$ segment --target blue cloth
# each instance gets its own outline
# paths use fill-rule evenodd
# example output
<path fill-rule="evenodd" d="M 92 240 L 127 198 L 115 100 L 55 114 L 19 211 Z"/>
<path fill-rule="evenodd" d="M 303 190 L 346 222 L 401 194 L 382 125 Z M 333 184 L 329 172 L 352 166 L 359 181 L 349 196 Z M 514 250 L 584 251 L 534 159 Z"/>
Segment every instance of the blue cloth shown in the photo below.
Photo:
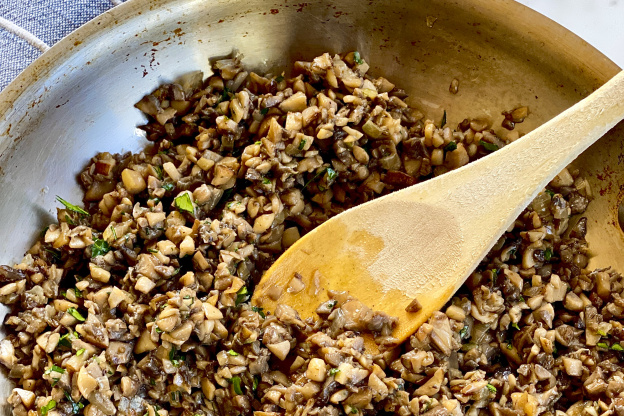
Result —
<path fill-rule="evenodd" d="M 109 9 L 124 0 L 0 0 L 0 90 L 10 83 L 13 79 L 45 50 L 45 45 L 51 46 L 68 34 L 83 24 Z M 23 29 L 28 33 L 22 33 L 16 27 Z"/>

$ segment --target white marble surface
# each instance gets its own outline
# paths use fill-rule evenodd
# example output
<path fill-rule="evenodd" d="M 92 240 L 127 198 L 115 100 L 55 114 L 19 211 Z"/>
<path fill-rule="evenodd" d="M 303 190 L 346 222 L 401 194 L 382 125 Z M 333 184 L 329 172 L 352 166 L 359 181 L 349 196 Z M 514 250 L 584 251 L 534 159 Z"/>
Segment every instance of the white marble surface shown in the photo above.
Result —
<path fill-rule="evenodd" d="M 521 3 L 541 13 L 575 33 L 602 52 L 622 68 L 624 68 L 624 0 L 516 0 Z"/>

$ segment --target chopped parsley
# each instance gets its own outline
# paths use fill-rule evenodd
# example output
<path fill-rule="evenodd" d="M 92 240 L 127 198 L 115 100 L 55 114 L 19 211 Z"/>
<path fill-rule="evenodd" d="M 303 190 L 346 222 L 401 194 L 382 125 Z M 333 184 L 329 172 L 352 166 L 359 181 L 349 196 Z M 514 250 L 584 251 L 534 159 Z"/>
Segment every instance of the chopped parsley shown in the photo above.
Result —
<path fill-rule="evenodd" d="M 116 241 L 118 238 L 116 232 L 116 230 L 114 226 L 112 225 L 111 224 L 110 228 L 114 238 Z"/>
<path fill-rule="evenodd" d="M 186 354 L 180 351 L 176 350 L 175 346 L 173 346 L 170 351 L 169 354 L 169 359 L 174 367 L 180 367 L 182 364 L 186 359 Z"/>
<path fill-rule="evenodd" d="M 606 337 L 607 335 L 607 333 L 601 330 L 597 330 L 597 334 L 603 337 Z"/>
<path fill-rule="evenodd" d="M 76 353 L 76 356 L 80 356 L 87 350 L 84 348 L 79 349 Z"/>
<path fill-rule="evenodd" d="M 285 79 L 283 75 L 280 75 L 274 80 L 278 83 L 282 82 Z"/>
<path fill-rule="evenodd" d="M 330 376 L 334 376 L 336 374 L 340 371 L 338 368 L 333 368 L 329 370 L 329 374 Z"/>
<path fill-rule="evenodd" d="M 186 192 L 176 197 L 174 200 L 175 205 L 179 210 L 188 212 L 192 214 L 194 213 L 194 209 L 192 201 L 189 193 L 187 192 Z"/>
<path fill-rule="evenodd" d="M 75 222 L 70 218 L 68 214 L 65 214 L 65 221 L 70 225 L 75 225 Z"/>
<path fill-rule="evenodd" d="M 298 150 L 303 150 L 305 146 L 307 141 L 305 140 L 307 139 L 301 139 L 300 144 L 299 142 Z"/>
<path fill-rule="evenodd" d="M 447 121 L 447 114 L 446 110 L 444 110 L 440 125 L 441 129 L 442 128 L 446 125 Z"/>
<path fill-rule="evenodd" d="M 555 194 L 556 193 L 550 190 L 546 189 L 545 191 L 551 198 L 551 200 L 554 196 Z"/>
<path fill-rule="evenodd" d="M 241 386 L 241 381 L 240 377 L 236 376 L 229 379 L 228 378 L 228 382 L 233 386 L 234 392 L 238 395 L 242 395 L 243 393 Z"/>
<path fill-rule="evenodd" d="M 506 346 L 506 347 L 508 350 L 512 350 L 513 349 L 513 345 L 510 343 L 509 342 Z"/>
<path fill-rule="evenodd" d="M 263 313 L 263 308 L 261 307 L 252 306 L 252 311 L 257 312 L 263 319 L 267 317 L 266 316 L 264 312 Z"/>
<path fill-rule="evenodd" d="M 40 411 L 42 416 L 47 416 L 48 412 L 53 409 L 56 408 L 56 404 L 57 404 L 55 400 L 50 400 L 46 405 L 41 407 Z"/>
<path fill-rule="evenodd" d="M 154 249 L 150 249 L 152 248 L 148 249 L 148 252 L 151 253 L 155 254 L 159 252 L 158 250 Z"/>
<path fill-rule="evenodd" d="M 552 257 L 553 253 L 551 248 L 547 248 L 544 252 L 544 260 L 546 261 L 550 261 Z"/>
<path fill-rule="evenodd" d="M 608 344 L 607 344 L 604 342 L 600 342 L 595 345 L 598 347 L 607 349 L 609 348 Z"/>
<path fill-rule="evenodd" d="M 158 176 L 158 179 L 162 180 L 163 178 L 163 168 L 160 166 L 153 166 L 153 167 L 155 171 Z"/>
<path fill-rule="evenodd" d="M 614 343 L 611 347 L 612 350 L 617 351 L 624 351 L 624 348 L 618 343 Z"/>
<path fill-rule="evenodd" d="M 354 54 L 354 62 L 359 65 L 363 64 L 364 62 L 361 58 L 359 51 L 355 51 Z"/>
<path fill-rule="evenodd" d="M 463 325 L 465 326 L 460 330 L 459 334 L 461 339 L 465 339 L 469 338 L 469 334 L 470 336 L 468 329 L 469 329 L 467 325 Z"/>
<path fill-rule="evenodd" d="M 255 391 L 257 390 L 260 380 L 260 377 L 256 375 L 253 377 L 253 381 L 252 390 Z"/>
<path fill-rule="evenodd" d="M 155 329 L 156 333 L 160 333 L 159 334 L 163 332 L 163 330 L 161 330 L 156 324 Z M 165 306 L 164 304 L 163 306 Z"/>
<path fill-rule="evenodd" d="M 485 148 L 487 150 L 491 152 L 495 151 L 499 149 L 498 145 L 481 140 L 480 140 L 479 144 Z"/>
<path fill-rule="evenodd" d="M 55 365 L 54 365 L 48 369 L 44 372 L 44 375 L 50 374 L 50 373 L 54 372 L 62 374 L 66 373 L 64 372 L 66 371 L 62 368 Z"/>
<path fill-rule="evenodd" d="M 237 293 L 237 295 L 235 301 L 235 305 L 238 306 L 242 303 L 249 299 L 249 297 L 248 290 L 246 286 L 243 286 Z"/>
<path fill-rule="evenodd" d="M 165 191 L 169 191 L 173 190 L 175 186 L 171 183 L 167 182 L 162 185 L 162 186 Z"/>
<path fill-rule="evenodd" d="M 262 179 L 262 183 L 266 185 L 270 185 L 272 183 L 270 179 L 265 177 Z"/>
<path fill-rule="evenodd" d="M 79 321 L 84 322 L 85 320 L 85 319 L 75 308 L 71 307 L 69 307 L 66 312 L 72 316 Z"/>
<path fill-rule="evenodd" d="M 260 111 L 262 115 L 266 115 L 269 112 L 270 108 L 268 107 L 263 108 L 261 111 Z M 256 144 L 259 144 L 259 142 L 256 142 Z"/>
<path fill-rule="evenodd" d="M 486 386 L 489 391 L 493 393 L 496 393 L 497 392 L 497 388 L 494 386 L 488 383 Z"/>
<path fill-rule="evenodd" d="M 455 141 L 451 141 L 445 146 L 444 150 L 448 152 L 449 152 L 453 151 L 457 149 L 457 144 Z"/>
<path fill-rule="evenodd" d="M 227 354 L 231 356 L 238 356 L 239 354 L 233 350 L 231 349 L 227 351 Z"/>
<path fill-rule="evenodd" d="M 80 402 L 75 402 L 68 391 L 64 391 L 65 398 L 69 401 L 72 407 L 72 412 L 73 414 L 77 414 L 81 411 L 80 410 L 84 408 L 84 404 L 79 401 Z"/>
<path fill-rule="evenodd" d="M 333 169 L 331 168 L 327 168 L 326 172 L 327 174 L 327 178 L 332 181 L 336 179 L 338 177 L 338 173 Z"/>
<path fill-rule="evenodd" d="M 520 329 L 517 323 L 512 323 L 512 325 L 511 325 L 514 329 L 519 330 L 520 330 Z"/>
<path fill-rule="evenodd" d="M 57 195 L 56 197 L 57 201 L 58 201 L 64 205 L 68 210 L 84 215 L 88 216 L 89 214 L 88 212 L 81 208 L 68 202 L 59 196 Z"/>
<path fill-rule="evenodd" d="M 96 238 L 94 239 L 94 243 L 92 246 L 92 258 L 102 255 L 104 255 L 110 251 L 110 246 L 106 241 L 101 239 Z"/>

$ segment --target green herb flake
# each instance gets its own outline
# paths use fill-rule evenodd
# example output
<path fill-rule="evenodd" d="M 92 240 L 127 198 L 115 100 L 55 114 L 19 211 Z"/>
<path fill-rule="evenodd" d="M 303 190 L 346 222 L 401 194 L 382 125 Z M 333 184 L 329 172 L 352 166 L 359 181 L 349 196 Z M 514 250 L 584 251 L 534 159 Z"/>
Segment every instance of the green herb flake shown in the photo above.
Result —
<path fill-rule="evenodd" d="M 233 350 L 231 349 L 227 351 L 227 354 L 231 356 L 238 356 L 239 354 Z"/>
<path fill-rule="evenodd" d="M 459 334 L 461 339 L 465 339 L 469 338 L 469 329 L 467 325 L 463 325 L 465 326 L 460 330 Z"/>
<path fill-rule="evenodd" d="M 519 301 L 521 302 L 525 302 L 525 300 L 523 296 L 519 296 Z"/>
<path fill-rule="evenodd" d="M 596 346 L 602 348 L 607 349 L 609 348 L 608 344 L 607 344 L 604 342 L 600 342 L 596 344 Z"/>
<path fill-rule="evenodd" d="M 85 318 L 74 308 L 72 307 L 70 307 L 65 311 L 79 321 L 84 322 L 85 320 Z"/>
<path fill-rule="evenodd" d="M 180 367 L 182 364 L 186 359 L 186 354 L 185 354 L 180 351 L 176 350 L 176 348 L 172 347 L 169 353 L 169 359 L 174 367 Z"/>
<path fill-rule="evenodd" d="M 155 249 L 151 249 L 151 248 L 147 250 L 150 253 L 155 254 L 159 252 L 159 251 Z"/>
<path fill-rule="evenodd" d="M 303 150 L 305 146 L 307 141 L 305 140 L 307 139 L 301 139 L 298 147 L 298 150 Z"/>
<path fill-rule="evenodd" d="M 259 112 L 263 115 L 265 115 L 269 112 L 270 108 L 268 107 L 264 108 Z M 259 142 L 256 142 L 256 144 L 259 144 Z"/>
<path fill-rule="evenodd" d="M 47 416 L 48 412 L 53 409 L 56 408 L 56 404 L 57 404 L 55 400 L 50 400 L 46 405 L 41 407 L 40 411 L 42 416 Z"/>
<path fill-rule="evenodd" d="M 94 243 L 91 250 L 92 252 L 92 258 L 102 255 L 104 255 L 110 251 L 110 246 L 106 241 L 101 239 L 95 238 Z"/>
<path fill-rule="evenodd" d="M 336 300 L 330 300 L 332 301 L 328 301 L 328 305 L 329 309 L 333 309 L 336 306 L 337 302 Z"/>
<path fill-rule="evenodd" d="M 159 334 L 163 332 L 163 330 L 161 330 L 157 325 L 155 328 L 155 332 Z"/>
<path fill-rule="evenodd" d="M 71 343 L 69 339 L 70 333 L 69 333 L 62 335 L 59 340 L 59 342 L 58 344 L 64 347 L 71 347 Z"/>
<path fill-rule="evenodd" d="M 262 142 L 261 141 L 257 141 L 253 144 L 258 145 L 262 145 Z"/>
<path fill-rule="evenodd" d="M 285 80 L 283 79 L 285 79 L 283 75 L 281 75 L 276 78 L 275 79 L 276 82 L 279 83 L 283 81 Z"/>
<path fill-rule="evenodd" d="M 555 192 L 554 192 L 550 190 L 546 189 L 545 191 L 551 198 L 551 199 L 555 196 Z"/>
<path fill-rule="evenodd" d="M 73 291 L 76 298 L 83 298 L 83 296 L 82 291 L 78 290 L 77 288 L 73 288 Z"/>
<path fill-rule="evenodd" d="M 150 378 L 150 385 L 155 386 L 156 384 L 156 382 L 154 378 Z"/>
<path fill-rule="evenodd" d="M 56 200 L 63 204 L 68 210 L 78 213 L 82 215 L 88 216 L 89 214 L 88 212 L 81 208 L 68 202 L 59 196 L 57 194 L 56 199 Z"/>
<path fill-rule="evenodd" d="M 49 226 L 46 226 L 40 233 L 40 238 L 44 238 L 45 235 L 49 229 Z"/>
<path fill-rule="evenodd" d="M 623 347 L 618 343 L 614 343 L 611 347 L 612 350 L 617 351 L 624 351 L 624 347 Z"/>
<path fill-rule="evenodd" d="M 363 64 L 364 62 L 361 58 L 359 51 L 354 51 L 354 62 L 359 65 Z"/>
<path fill-rule="evenodd" d="M 445 146 L 444 150 L 448 152 L 451 152 L 457 149 L 457 144 L 455 141 L 451 141 Z"/>
<path fill-rule="evenodd" d="M 497 392 L 497 388 L 494 386 L 488 383 L 486 386 L 489 391 L 493 393 L 496 393 Z"/>
<path fill-rule="evenodd" d="M 68 391 L 64 391 L 64 393 L 65 397 L 72 407 L 72 413 L 75 414 L 79 414 L 80 410 L 84 408 L 84 404 L 83 403 L 74 401 Z"/>
<path fill-rule="evenodd" d="M 336 374 L 340 371 L 338 368 L 333 368 L 329 370 L 329 374 L 330 376 L 334 376 Z"/>
<path fill-rule="evenodd" d="M 257 312 L 263 319 L 266 318 L 266 314 L 264 312 L 262 307 L 260 307 L 252 306 L 252 311 Z"/>
<path fill-rule="evenodd" d="M 513 345 L 510 343 L 509 342 L 506 346 L 506 347 L 508 350 L 512 350 L 513 349 Z"/>
<path fill-rule="evenodd" d="M 70 225 L 75 225 L 75 223 L 68 214 L 65 214 L 65 221 Z"/>
<path fill-rule="evenodd" d="M 553 253 L 551 248 L 547 248 L 544 252 L 544 257 L 545 261 L 550 261 L 552 257 Z"/>
<path fill-rule="evenodd" d="M 154 170 L 155 171 L 157 175 L 159 180 L 162 180 L 163 178 L 163 170 L 162 166 L 153 166 Z"/>
<path fill-rule="evenodd" d="M 167 182 L 165 184 L 164 182 L 162 186 L 165 191 L 171 191 L 173 190 L 175 186 L 171 183 Z"/>
<path fill-rule="evenodd" d="M 447 123 L 447 114 L 446 110 L 444 110 L 442 119 L 441 120 L 440 127 L 443 128 Z"/>
<path fill-rule="evenodd" d="M 235 306 L 238 306 L 249 298 L 248 294 L 248 290 L 246 286 L 243 286 L 237 293 L 236 299 L 235 302 Z"/>
<path fill-rule="evenodd" d="M 266 185 L 271 185 L 272 183 L 270 179 L 265 177 L 262 179 L 262 183 Z"/>
<path fill-rule="evenodd" d="M 338 176 L 338 174 L 335 170 L 331 168 L 327 168 L 326 172 L 327 174 L 328 179 L 331 181 L 335 180 Z"/>
<path fill-rule="evenodd" d="M 49 253 L 51 254 L 54 259 L 59 260 L 61 259 L 61 254 L 57 251 L 52 249 L 46 248 L 44 246 L 44 250 Z"/>
<path fill-rule="evenodd" d="M 62 374 L 66 371 L 62 368 L 55 365 L 54 365 L 48 369 L 44 372 L 44 375 L 50 374 L 50 373 L 54 372 Z"/>
<path fill-rule="evenodd" d="M 514 329 L 519 330 L 520 330 L 520 329 L 517 323 L 512 323 L 512 325 L 511 325 Z"/>
<path fill-rule="evenodd" d="M 76 356 L 80 356 L 87 350 L 84 348 L 79 349 L 76 353 Z"/>
<path fill-rule="evenodd" d="M 229 379 L 228 378 L 228 382 L 233 386 L 234 392 L 238 395 L 242 395 L 243 393 L 241 386 L 241 381 L 240 377 L 236 376 Z"/>
<path fill-rule="evenodd" d="M 603 337 L 606 337 L 607 335 L 607 333 L 601 330 L 597 330 L 597 334 Z"/>
<path fill-rule="evenodd" d="M 194 209 L 192 201 L 189 193 L 185 192 L 174 199 L 175 206 L 180 210 L 191 213 L 192 214 L 194 213 Z"/>
<path fill-rule="evenodd" d="M 252 390 L 255 391 L 256 391 L 260 382 L 260 377 L 256 375 L 256 376 L 253 377 L 253 381 Z"/>
<path fill-rule="evenodd" d="M 114 240 L 117 240 L 118 238 L 117 236 L 115 227 L 112 225 L 111 224 L 110 228 L 114 238 Z"/>
<path fill-rule="evenodd" d="M 479 144 L 485 148 L 486 150 L 491 152 L 495 151 L 499 149 L 498 145 L 481 140 L 480 140 Z"/>
<path fill-rule="evenodd" d="M 352 414 L 357 414 L 358 412 L 357 408 L 353 407 L 350 412 Z"/>

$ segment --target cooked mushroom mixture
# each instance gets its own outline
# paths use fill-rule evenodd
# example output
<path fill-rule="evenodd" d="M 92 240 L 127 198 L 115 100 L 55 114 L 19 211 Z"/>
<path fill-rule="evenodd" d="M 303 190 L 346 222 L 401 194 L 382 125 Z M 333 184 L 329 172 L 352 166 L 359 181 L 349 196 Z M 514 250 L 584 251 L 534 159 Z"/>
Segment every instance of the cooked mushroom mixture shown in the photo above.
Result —
<path fill-rule="evenodd" d="M 197 72 L 156 90 L 136 104 L 150 120 L 142 128 L 151 144 L 138 154 L 98 154 L 79 177 L 84 189 L 84 210 L 59 197 L 58 222 L 49 226 L 19 264 L 0 267 L 0 300 L 12 308 L 4 322 L 8 335 L 0 344 L 0 360 L 17 386 L 8 399 L 16 416 L 100 415 L 321 415 L 362 414 L 437 415 L 624 415 L 624 373 L 620 364 L 624 350 L 624 281 L 611 270 L 587 270 L 586 218 L 581 217 L 592 195 L 588 183 L 572 168 L 563 171 L 517 220 L 443 311 L 437 312 L 402 346 L 373 355 L 364 350 L 363 334 L 371 332 L 383 339 L 393 323 L 344 293 L 335 293 L 317 309 L 319 320 L 302 320 L 294 309 L 281 304 L 273 314 L 248 304 L 255 285 L 276 257 L 307 232 L 347 208 L 461 166 L 500 148 L 519 136 L 515 131 L 498 136 L 485 120 L 465 120 L 457 126 L 435 123 L 405 103 L 406 93 L 384 78 L 367 75 L 368 65 L 356 51 L 342 56 L 325 54 L 309 62 L 295 62 L 293 78 L 247 72 L 237 57 L 217 61 L 209 79 Z M 508 119 L 517 124 L 527 115 L 526 107 L 509 112 Z"/>

